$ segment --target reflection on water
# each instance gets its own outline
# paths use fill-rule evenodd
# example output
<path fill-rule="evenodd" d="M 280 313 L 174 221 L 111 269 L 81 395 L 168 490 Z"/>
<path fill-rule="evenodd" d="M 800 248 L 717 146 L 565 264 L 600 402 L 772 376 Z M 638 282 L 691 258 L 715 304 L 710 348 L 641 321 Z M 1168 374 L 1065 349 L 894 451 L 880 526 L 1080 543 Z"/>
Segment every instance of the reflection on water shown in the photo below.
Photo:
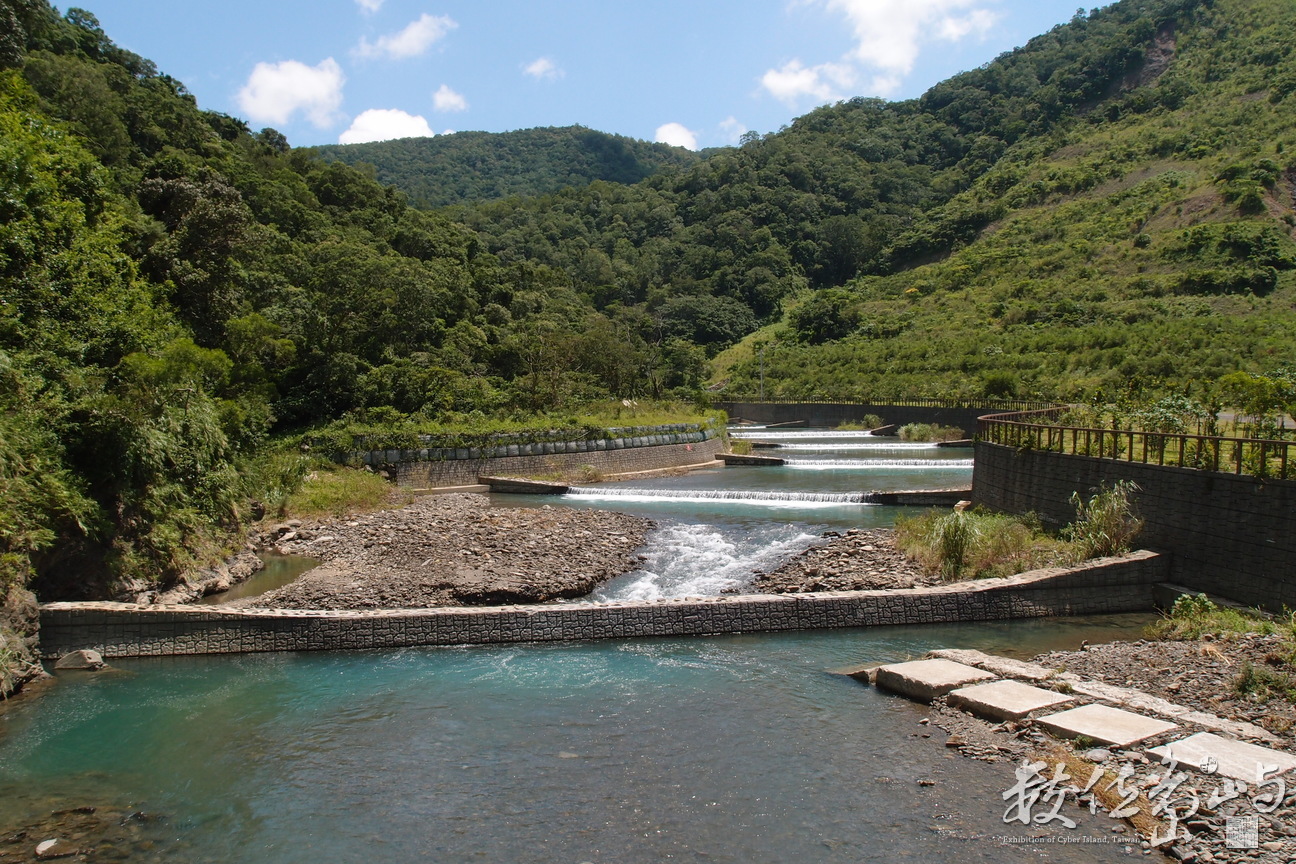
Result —
<path fill-rule="evenodd" d="M 262 569 L 245 581 L 234 586 L 227 591 L 209 595 L 195 602 L 206 605 L 217 605 L 240 599 L 258 596 L 269 591 L 285 586 L 320 563 L 318 559 L 300 556 L 269 554 L 261 555 L 264 565 Z"/>
<path fill-rule="evenodd" d="M 949 757 L 940 733 L 917 723 L 925 709 L 825 671 L 855 663 L 903 660 L 935 647 L 1016 647 L 1027 653 L 1071 645 L 1111 627 L 1132 635 L 1136 619 L 1127 616 L 1082 624 L 1047 621 L 545 645 L 120 661 L 119 675 L 65 677 L 43 697 L 0 714 L 0 837 L 50 809 L 78 806 L 122 806 L 163 817 L 150 825 L 158 861 L 303 863 L 388 861 L 487 862 L 830 862 L 893 861 L 1078 862 L 1121 860 L 1119 846 L 1003 847 L 993 838 L 1054 831 L 1003 825 L 1000 793 L 1012 784 L 1011 767 Z M 1111 823 L 1099 817 L 1068 835 L 1108 834 Z"/>

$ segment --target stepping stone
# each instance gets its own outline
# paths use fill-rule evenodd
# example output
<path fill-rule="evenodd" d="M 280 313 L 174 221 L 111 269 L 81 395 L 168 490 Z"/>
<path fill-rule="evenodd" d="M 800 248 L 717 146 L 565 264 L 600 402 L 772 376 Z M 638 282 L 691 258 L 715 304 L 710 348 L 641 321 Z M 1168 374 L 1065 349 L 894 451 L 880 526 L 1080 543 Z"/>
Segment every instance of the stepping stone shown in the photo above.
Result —
<path fill-rule="evenodd" d="M 1199 733 L 1167 745 L 1148 750 L 1147 755 L 1162 761 L 1170 753 L 1177 759 L 1180 767 L 1188 767 L 1207 773 L 1213 773 L 1250 784 L 1258 783 L 1257 770 L 1259 765 L 1278 766 L 1278 773 L 1282 774 L 1296 769 L 1296 755 L 1252 744 L 1223 738 L 1211 733 Z M 1206 772 L 1207 760 L 1214 760 L 1215 767 L 1213 772 Z"/>
<path fill-rule="evenodd" d="M 929 659 L 885 665 L 876 670 L 875 686 L 909 697 L 917 701 L 928 703 L 952 690 L 974 683 L 995 678 L 993 674 L 965 665 L 942 659 Z"/>
<path fill-rule="evenodd" d="M 1039 725 L 1057 737 L 1066 738 L 1086 737 L 1099 744 L 1122 748 L 1173 729 L 1178 728 L 1176 724 L 1154 719 L 1135 713 L 1097 704 L 1091 704 L 1036 719 Z"/>
<path fill-rule="evenodd" d="M 947 697 L 950 705 L 960 708 L 984 719 L 999 721 L 1021 719 L 1036 710 L 1058 706 L 1072 701 L 1071 697 L 1052 691 L 1009 680 L 1000 680 L 957 689 L 950 692 Z"/>

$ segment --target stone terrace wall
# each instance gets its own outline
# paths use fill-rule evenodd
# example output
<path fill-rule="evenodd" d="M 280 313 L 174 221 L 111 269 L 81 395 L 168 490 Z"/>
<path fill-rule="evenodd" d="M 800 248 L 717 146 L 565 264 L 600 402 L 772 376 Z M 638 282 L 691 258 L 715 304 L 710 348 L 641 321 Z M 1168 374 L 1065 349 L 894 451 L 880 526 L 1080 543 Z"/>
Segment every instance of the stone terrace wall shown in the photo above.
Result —
<path fill-rule="evenodd" d="M 1019 513 L 1033 510 L 1046 520 L 1061 524 L 1074 520 L 1074 510 L 1068 500 L 1074 490 L 1086 495 L 1099 485 L 1124 479 L 1136 482 L 1142 491 L 1135 496 L 1139 514 L 1147 521 L 1138 545 L 1168 555 L 1172 580 L 1184 586 L 1275 610 L 1296 605 L 1296 481 L 1273 480 L 1032 450 L 978 442 L 975 451 L 973 501 L 995 509 Z"/>
<path fill-rule="evenodd" d="M 53 603 L 41 607 L 41 652 L 48 659 L 78 649 L 94 649 L 107 658 L 163 655 L 386 648 L 662 636 L 677 636 L 987 620 L 1151 610 L 1155 584 L 1165 579 L 1164 561 L 1152 553 L 1140 552 L 1117 559 L 1103 559 L 1077 568 L 1042 570 L 1003 579 L 958 583 L 923 589 L 727 597 L 654 603 L 584 604 L 334 612 L 239 609 L 224 611 L 217 607 L 157 606 L 105 603 Z"/>
<path fill-rule="evenodd" d="M 538 444 L 527 447 L 550 451 L 534 455 L 456 458 L 443 460 L 416 459 L 385 464 L 400 486 L 425 489 L 476 484 L 478 476 L 528 476 L 575 472 L 588 465 L 604 475 L 693 466 L 713 462 L 725 446 L 719 438 L 703 438 L 699 432 L 698 441 L 672 444 L 661 443 L 614 447 L 623 440 Z M 593 446 L 597 444 L 606 445 L 601 449 Z"/>

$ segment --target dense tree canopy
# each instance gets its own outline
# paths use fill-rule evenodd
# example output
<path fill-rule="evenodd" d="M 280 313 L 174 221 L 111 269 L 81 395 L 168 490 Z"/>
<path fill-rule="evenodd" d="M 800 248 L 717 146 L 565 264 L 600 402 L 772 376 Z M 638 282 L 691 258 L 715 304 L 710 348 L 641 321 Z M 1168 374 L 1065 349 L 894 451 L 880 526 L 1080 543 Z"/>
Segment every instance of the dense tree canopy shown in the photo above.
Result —
<path fill-rule="evenodd" d="M 281 134 L 198 108 L 184 86 L 109 39 L 91 13 L 75 8 L 60 16 L 42 0 L 0 0 L 0 491 L 0 578 L 22 582 L 34 564 L 44 587 L 67 596 L 113 580 L 171 577 L 234 530 L 271 476 L 265 454 L 288 437 L 349 417 L 482 420 L 571 407 L 594 398 L 699 397 L 708 375 L 749 396 L 762 367 L 767 394 L 1010 394 L 1084 397 L 1115 386 L 1173 390 L 1235 372 L 1266 376 L 1295 359 L 1291 331 L 1296 283 L 1292 93 L 1296 92 L 1295 10 L 1279 0 L 1128 0 L 1076 19 L 989 64 L 902 103 L 860 98 L 815 110 L 783 130 L 699 157 L 576 128 L 507 139 L 461 135 L 419 144 L 443 148 L 431 173 L 409 141 L 365 150 L 377 171 L 291 147 Z M 374 178 L 398 175 L 427 185 L 403 192 Z M 525 177 L 518 160 L 544 162 L 541 175 Z M 59 583 L 70 572 L 91 574 L 90 585 Z"/>

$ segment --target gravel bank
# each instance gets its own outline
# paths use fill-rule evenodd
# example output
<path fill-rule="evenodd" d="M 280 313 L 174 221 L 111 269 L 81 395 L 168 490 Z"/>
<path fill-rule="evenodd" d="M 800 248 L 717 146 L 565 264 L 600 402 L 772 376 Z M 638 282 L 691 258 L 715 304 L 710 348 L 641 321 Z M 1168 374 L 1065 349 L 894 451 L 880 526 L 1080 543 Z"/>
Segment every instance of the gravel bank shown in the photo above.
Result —
<path fill-rule="evenodd" d="M 921 567 L 894 547 L 894 532 L 890 529 L 852 529 L 844 533 L 828 532 L 822 536 L 829 538 L 829 543 L 810 548 L 772 572 L 756 574 L 752 588 L 761 593 L 796 593 L 817 591 L 866 590 L 908 588 L 939 583 L 939 576 L 926 574 Z"/>
<path fill-rule="evenodd" d="M 315 609 L 414 608 L 451 605 L 491 605 L 538 602 L 584 596 L 606 580 L 633 569 L 640 562 L 636 553 L 652 523 L 638 517 L 603 511 L 560 508 L 497 508 L 480 495 L 452 494 L 424 498 L 398 510 L 383 511 L 336 521 L 277 526 L 253 539 L 263 549 L 321 559 L 323 563 L 285 587 L 231 605 L 247 607 Z"/>
<path fill-rule="evenodd" d="M 1296 671 L 1283 650 L 1281 636 L 1245 636 L 1227 640 L 1116 642 L 1076 651 L 1054 652 L 1038 656 L 1034 662 L 1115 685 L 1133 687 L 1159 697 L 1229 719 L 1249 721 L 1281 737 L 1289 750 L 1296 741 L 1296 708 L 1283 697 L 1260 702 L 1236 692 L 1235 683 L 1246 666 L 1294 675 Z"/>

